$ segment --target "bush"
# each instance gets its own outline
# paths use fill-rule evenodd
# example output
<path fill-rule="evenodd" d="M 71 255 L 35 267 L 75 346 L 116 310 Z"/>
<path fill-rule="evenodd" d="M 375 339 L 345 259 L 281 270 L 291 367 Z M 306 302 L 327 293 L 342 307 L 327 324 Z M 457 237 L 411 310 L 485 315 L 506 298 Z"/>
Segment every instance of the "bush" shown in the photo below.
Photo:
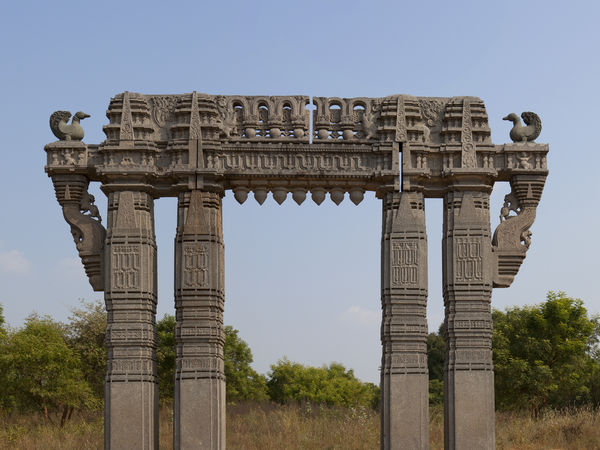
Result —
<path fill-rule="evenodd" d="M 253 360 L 251 351 L 247 343 L 238 336 L 238 330 L 226 325 L 225 330 L 224 359 L 224 368 L 226 380 L 226 398 L 228 402 L 235 402 L 241 400 L 254 400 L 259 401 L 267 399 L 266 379 L 263 375 L 259 375 L 251 366 Z M 157 322 L 157 367 L 160 398 L 163 400 L 173 399 L 175 360 L 175 319 L 173 315 L 165 314 L 163 318 Z"/>
<path fill-rule="evenodd" d="M 42 411 L 46 420 L 51 422 L 51 413 L 62 409 L 61 426 L 68 419 L 74 407 L 93 406 L 93 396 L 89 385 L 84 379 L 79 356 L 67 343 L 64 326 L 47 317 L 33 315 L 27 318 L 25 326 L 17 331 L 9 332 L 0 349 L 0 369 L 4 374 L 5 385 L 1 387 L 5 407 L 15 407 L 22 411 L 27 410 L 35 410 Z"/>
<path fill-rule="evenodd" d="M 173 399 L 174 389 L 175 351 L 175 319 L 173 315 L 165 314 L 157 323 L 157 374 L 159 389 L 159 398 L 163 401 Z"/>
<path fill-rule="evenodd" d="M 251 366 L 253 359 L 252 353 L 247 343 L 238 336 L 238 331 L 230 326 L 225 326 L 225 333 L 224 358 L 226 382 L 226 397 L 228 402 L 234 402 L 242 400 L 252 400 L 259 401 L 267 399 L 267 387 L 265 375 L 259 375 Z"/>
<path fill-rule="evenodd" d="M 508 308 L 505 312 L 494 311 L 493 349 L 495 372 L 496 406 L 503 410 L 528 409 L 536 415 L 543 407 L 564 408 L 592 402 L 591 386 L 598 385 L 598 361 L 594 359 L 598 337 L 598 319 L 589 316 L 581 300 L 567 297 L 564 293 L 549 292 L 546 302 L 533 306 Z"/>
<path fill-rule="evenodd" d="M 67 343 L 79 356 L 84 379 L 88 382 L 92 391 L 99 403 L 103 402 L 104 394 L 104 383 L 106 372 L 106 357 L 105 338 L 107 322 L 107 316 L 103 301 L 87 302 L 80 300 L 81 308 L 72 308 L 68 323 L 65 327 L 67 335 Z"/>
<path fill-rule="evenodd" d="M 444 398 L 444 389 L 443 380 L 435 379 L 429 379 L 429 405 L 436 405 L 443 404 Z"/>
<path fill-rule="evenodd" d="M 342 364 L 334 363 L 320 368 L 308 367 L 298 363 L 293 363 L 285 358 L 272 366 L 267 383 L 270 399 L 279 403 L 300 402 L 308 402 L 320 404 L 345 406 L 350 407 L 365 406 L 376 408 L 379 403 L 379 388 L 371 383 L 364 383 L 357 379 L 351 369 L 346 370 Z"/>

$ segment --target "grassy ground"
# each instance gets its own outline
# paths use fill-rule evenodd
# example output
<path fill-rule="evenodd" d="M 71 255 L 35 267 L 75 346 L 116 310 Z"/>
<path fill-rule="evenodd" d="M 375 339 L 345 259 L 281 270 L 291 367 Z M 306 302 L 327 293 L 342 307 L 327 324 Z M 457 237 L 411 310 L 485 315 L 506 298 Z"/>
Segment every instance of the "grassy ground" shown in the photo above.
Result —
<path fill-rule="evenodd" d="M 268 404 L 242 404 L 228 407 L 227 420 L 227 445 L 229 449 L 259 450 L 276 449 L 379 449 L 379 415 L 369 410 L 356 409 L 323 408 L 316 406 L 281 406 Z M 536 419 L 520 414 L 498 413 L 496 420 L 497 449 L 600 449 L 600 411 L 582 409 L 564 412 L 550 412 Z M 102 413 L 76 414 L 64 428 L 53 425 L 45 425 L 42 416 L 0 416 L 0 449 L 101 449 L 103 445 Z M 439 407 L 431 410 L 430 443 L 432 449 L 443 449 L 443 413 Z M 160 415 L 160 449 L 172 449 L 172 414 L 170 408 L 162 408 Z"/>

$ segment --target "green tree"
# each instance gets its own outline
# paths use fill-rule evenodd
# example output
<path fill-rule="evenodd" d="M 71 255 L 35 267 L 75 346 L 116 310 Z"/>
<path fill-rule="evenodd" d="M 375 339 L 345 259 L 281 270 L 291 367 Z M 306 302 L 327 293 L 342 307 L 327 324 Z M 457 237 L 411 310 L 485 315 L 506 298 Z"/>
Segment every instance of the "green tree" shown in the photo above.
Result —
<path fill-rule="evenodd" d="M 493 311 L 494 326 L 493 339 L 493 346 L 495 373 L 496 404 L 499 409 L 529 409 L 536 415 L 544 407 L 558 408 L 586 403 L 592 401 L 591 388 L 598 370 L 598 364 L 593 357 L 598 339 L 598 318 L 590 318 L 581 300 L 567 297 L 563 292 L 549 292 L 545 303 L 533 306 L 507 308 L 505 312 Z"/>
<path fill-rule="evenodd" d="M 173 399 L 174 387 L 175 353 L 175 339 L 174 335 L 175 329 L 175 319 L 173 315 L 165 314 L 157 323 L 157 368 L 159 391 L 159 396 L 161 400 L 166 400 Z"/>
<path fill-rule="evenodd" d="M 371 383 L 364 383 L 357 379 L 351 369 L 346 369 L 342 364 L 334 363 L 320 368 L 307 366 L 292 362 L 285 358 L 272 366 L 267 383 L 271 400 L 281 403 L 296 402 L 308 402 L 321 404 L 345 406 L 365 406 L 376 408 L 379 401 L 379 388 Z"/>
<path fill-rule="evenodd" d="M 429 333 L 427 339 L 427 350 L 429 378 L 429 398 L 430 404 L 439 404 L 443 403 L 443 384 L 445 365 L 445 342 L 443 337 L 444 329 L 444 324 L 442 323 L 439 328 L 437 333 Z"/>
<path fill-rule="evenodd" d="M 238 331 L 231 326 L 225 326 L 224 362 L 225 366 L 226 386 L 226 397 L 228 402 L 234 402 L 242 400 L 255 400 L 259 401 L 268 399 L 267 392 L 266 379 L 264 375 L 258 374 L 251 366 L 253 359 L 252 353 L 247 343 L 238 336 Z"/>
<path fill-rule="evenodd" d="M 443 380 L 435 379 L 429 379 L 429 405 L 438 405 L 443 404 L 444 400 L 444 387 Z"/>
<path fill-rule="evenodd" d="M 3 313 L 3 307 L 1 303 L 0 305 L 0 339 L 4 338 L 5 337 L 7 333 L 5 327 L 5 319 Z"/>
<path fill-rule="evenodd" d="M 47 317 L 32 315 L 26 319 L 25 326 L 17 331 L 9 333 L 0 352 L 0 368 L 7 370 L 7 393 L 15 406 L 22 410 L 33 409 L 42 411 L 46 420 L 51 422 L 51 414 L 62 409 L 61 426 L 65 423 L 74 408 L 90 405 L 92 394 L 89 384 L 84 380 L 80 360 L 76 352 L 67 345 L 64 326 Z"/>
<path fill-rule="evenodd" d="M 247 343 L 240 338 L 237 330 L 230 326 L 225 326 L 224 358 L 224 368 L 226 380 L 226 396 L 228 403 L 243 400 L 267 400 L 266 378 L 252 369 L 251 364 L 253 360 L 252 353 Z M 175 326 L 175 319 L 173 315 L 165 314 L 163 318 L 157 322 L 157 334 L 158 338 L 157 349 L 157 367 L 160 397 L 166 399 L 173 399 L 175 359 L 175 340 L 174 336 Z"/>
<path fill-rule="evenodd" d="M 8 332 L 5 326 L 5 322 L 2 305 L 0 303 L 0 410 L 10 410 L 14 405 L 14 398 L 11 392 L 10 386 L 9 384 L 10 380 L 14 378 L 12 374 L 13 368 L 8 364 L 9 362 L 5 356 L 7 349 L 7 342 Z"/>
<path fill-rule="evenodd" d="M 104 383 L 106 372 L 106 355 L 105 340 L 107 321 L 107 316 L 103 301 L 87 302 L 80 299 L 81 307 L 72 309 L 66 329 L 69 346 L 79 355 L 84 379 L 88 382 L 97 400 L 98 407 L 100 405 L 104 396 Z"/>
<path fill-rule="evenodd" d="M 442 324 L 438 333 L 429 333 L 427 337 L 427 350 L 428 362 L 429 380 L 434 380 L 432 379 L 443 381 L 444 376 L 445 352 L 445 342 L 443 337 Z"/>

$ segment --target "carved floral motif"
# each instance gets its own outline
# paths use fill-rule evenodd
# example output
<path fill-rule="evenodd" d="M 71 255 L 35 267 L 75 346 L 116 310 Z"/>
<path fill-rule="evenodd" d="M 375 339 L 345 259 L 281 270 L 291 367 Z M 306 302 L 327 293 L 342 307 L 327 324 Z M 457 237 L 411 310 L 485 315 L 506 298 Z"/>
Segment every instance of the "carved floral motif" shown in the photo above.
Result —
<path fill-rule="evenodd" d="M 462 150 L 462 168 L 473 168 L 477 166 L 475 151 L 473 140 L 472 122 L 471 113 L 471 106 L 469 100 L 465 99 L 463 107 L 462 130 L 461 136 Z"/>
<path fill-rule="evenodd" d="M 404 108 L 405 108 L 404 103 L 404 97 L 399 95 L 397 102 L 398 102 L 397 107 L 396 130 L 396 134 L 395 139 L 400 142 L 405 142 L 407 139 L 406 120 Z"/>
<path fill-rule="evenodd" d="M 443 101 L 438 99 L 424 98 L 420 98 L 419 103 L 421 110 L 421 114 L 426 125 L 431 128 L 435 125 L 438 120 L 443 107 Z"/>
<path fill-rule="evenodd" d="M 162 127 L 172 120 L 173 113 L 177 102 L 177 96 L 155 96 L 151 98 L 151 102 L 153 107 L 152 112 L 152 117 L 157 125 L 160 127 Z"/>
<path fill-rule="evenodd" d="M 123 95 L 123 101 L 122 108 L 121 121 L 120 140 L 133 140 L 134 137 L 132 121 L 133 121 L 131 113 L 130 98 L 129 93 L 126 91 Z"/>

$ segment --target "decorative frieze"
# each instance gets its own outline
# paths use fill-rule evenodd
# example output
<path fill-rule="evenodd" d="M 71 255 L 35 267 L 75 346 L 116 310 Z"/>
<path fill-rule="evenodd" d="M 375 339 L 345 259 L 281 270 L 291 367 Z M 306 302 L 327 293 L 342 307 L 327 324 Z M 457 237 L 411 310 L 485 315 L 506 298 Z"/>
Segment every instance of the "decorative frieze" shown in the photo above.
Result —
<path fill-rule="evenodd" d="M 140 286 L 140 247 L 133 245 L 115 245 L 112 250 L 112 282 L 111 287 L 114 289 L 123 290 L 138 289 Z"/>
<path fill-rule="evenodd" d="M 183 288 L 193 288 L 208 287 L 209 254 L 208 243 L 185 243 L 183 246 L 183 256 L 184 260 L 183 267 Z"/>
<path fill-rule="evenodd" d="M 309 97 L 299 96 L 215 96 L 220 115 L 223 137 L 230 140 L 267 140 L 301 142 L 308 142 L 310 134 L 309 127 L 309 112 L 305 107 L 309 102 Z"/>
<path fill-rule="evenodd" d="M 462 159 L 461 168 L 476 168 L 477 162 L 473 140 L 472 122 L 470 101 L 465 98 L 463 105 L 462 128 L 461 133 L 462 155 Z"/>
<path fill-rule="evenodd" d="M 299 148 L 291 149 L 282 151 L 281 147 L 272 148 L 259 148 L 245 151 L 226 146 L 218 152 L 206 154 L 206 168 L 222 172 L 246 171 L 258 173 L 288 171 L 295 173 L 310 174 L 329 172 L 341 173 L 346 172 L 350 175 L 356 173 L 359 177 L 361 172 L 393 171 L 391 155 L 387 152 L 375 153 L 368 147 L 345 149 L 341 152 L 315 146 L 307 147 L 305 153 Z"/>
<path fill-rule="evenodd" d="M 127 92 L 118 95 L 112 100 L 107 114 L 111 122 L 105 129 L 109 141 L 128 140 L 132 134 L 143 139 L 148 137 L 149 126 L 153 129 L 152 136 L 157 143 L 189 137 L 189 131 L 207 127 L 217 130 L 217 134 L 205 135 L 209 139 L 227 142 L 309 142 L 311 134 L 316 143 L 346 143 L 384 141 L 395 141 L 418 147 L 465 142 L 473 142 L 474 147 L 489 142 L 489 130 L 483 104 L 479 99 L 472 97 L 443 98 L 396 95 L 380 98 L 365 98 L 313 97 L 313 129 L 309 130 L 309 112 L 305 107 L 311 100 L 306 96 L 218 96 L 204 94 L 160 95 L 146 96 Z M 471 119 L 471 103 L 475 113 Z M 198 106 L 204 102 L 209 108 Z M 179 129 L 188 134 L 181 135 Z"/>
<path fill-rule="evenodd" d="M 482 241 L 480 238 L 464 237 L 458 237 L 454 239 L 454 250 L 453 248 L 454 259 L 455 281 L 461 281 L 465 282 L 476 281 L 482 282 L 483 278 Z"/>
<path fill-rule="evenodd" d="M 173 95 L 145 95 L 127 92 L 112 98 L 107 114 L 110 123 L 104 127 L 108 139 L 97 148 L 88 148 L 86 152 L 49 152 L 47 170 L 52 174 L 78 167 L 84 170 L 91 181 L 109 180 L 120 175 L 135 174 L 161 186 L 161 195 L 177 195 L 176 185 L 190 182 L 191 177 L 201 176 L 205 184 L 224 184 L 225 189 L 244 179 L 243 174 L 271 179 L 279 173 L 285 178 L 321 180 L 327 177 L 357 181 L 363 191 L 381 191 L 398 184 L 400 173 L 398 153 L 402 152 L 404 190 L 422 190 L 426 197 L 442 197 L 445 189 L 439 179 L 465 170 L 507 181 L 514 170 L 545 170 L 546 162 L 542 144 L 520 143 L 494 147 L 491 143 L 487 115 L 482 101 L 474 97 L 418 97 L 399 95 L 377 98 L 314 97 L 313 130 L 309 129 L 308 110 L 304 109 L 310 98 L 306 96 L 220 96 L 196 93 Z"/>
<path fill-rule="evenodd" d="M 392 245 L 392 263 L 391 261 L 392 274 L 391 278 L 392 286 L 398 286 L 410 284 L 415 286 L 419 281 L 419 250 L 417 242 L 394 242 Z"/>

